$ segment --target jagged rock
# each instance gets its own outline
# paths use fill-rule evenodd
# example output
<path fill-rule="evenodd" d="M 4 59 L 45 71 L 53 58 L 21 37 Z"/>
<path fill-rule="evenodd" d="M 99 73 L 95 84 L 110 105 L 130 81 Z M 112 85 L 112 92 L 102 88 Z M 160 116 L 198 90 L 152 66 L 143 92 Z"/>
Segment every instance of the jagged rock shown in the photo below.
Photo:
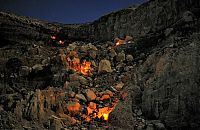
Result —
<path fill-rule="evenodd" d="M 114 58 L 117 54 L 115 50 L 114 49 L 110 49 L 109 52 L 109 56 L 112 58 Z"/>
<path fill-rule="evenodd" d="M 110 61 L 106 60 L 101 60 L 99 64 L 98 70 L 98 74 L 99 73 L 109 72 L 108 73 L 112 72 L 111 64 Z"/>
<path fill-rule="evenodd" d="M 98 50 L 95 46 L 90 43 L 89 44 L 81 46 L 81 51 L 85 52 L 92 51 L 97 51 Z"/>
<path fill-rule="evenodd" d="M 69 43 L 67 50 L 70 51 L 74 51 L 77 47 L 78 46 L 74 43 L 70 44 Z"/>
<path fill-rule="evenodd" d="M 106 90 L 106 91 L 102 93 L 107 94 L 111 97 L 114 95 L 112 91 L 108 90 Z"/>
<path fill-rule="evenodd" d="M 62 100 L 64 100 L 65 96 L 64 92 L 59 91 L 54 89 L 55 88 L 50 88 L 47 90 L 41 90 L 37 89 L 35 93 L 31 96 L 33 96 L 31 100 L 27 103 L 27 106 L 23 113 L 26 118 L 34 120 L 35 119 L 40 121 L 38 122 L 45 122 L 48 118 L 49 116 L 54 114 L 54 113 L 51 109 L 52 107 L 56 107 L 57 105 L 61 103 Z"/>
<path fill-rule="evenodd" d="M 110 113 L 109 120 L 112 125 L 112 126 L 119 127 L 121 129 L 125 129 L 129 130 L 130 128 L 130 130 L 134 127 L 136 122 L 135 122 L 133 117 L 131 113 L 132 113 L 132 99 L 131 95 L 128 95 L 123 102 L 119 102 L 113 112 Z"/>
<path fill-rule="evenodd" d="M 119 91 L 123 88 L 124 84 L 125 83 L 120 82 L 122 83 L 118 83 L 115 87 L 115 89 Z"/>
<path fill-rule="evenodd" d="M 104 95 L 103 94 L 99 100 L 105 100 L 110 99 L 110 96 L 107 94 Z"/>
<path fill-rule="evenodd" d="M 97 66 L 95 62 L 96 61 L 91 61 L 93 67 L 94 65 L 95 69 Z"/>
<path fill-rule="evenodd" d="M 97 106 L 96 103 L 92 102 L 91 101 L 88 105 L 88 107 L 94 110 L 95 110 Z"/>
<path fill-rule="evenodd" d="M 95 46 L 90 43 L 88 45 L 90 50 L 98 51 L 96 50 L 99 50 L 95 47 L 97 46 Z"/>
<path fill-rule="evenodd" d="M 85 91 L 86 97 L 88 101 L 91 101 L 96 99 L 96 94 L 94 93 L 95 92 L 90 89 L 86 89 Z"/>
<path fill-rule="evenodd" d="M 110 40 L 116 37 L 124 38 L 124 36 L 129 35 L 136 37 L 136 44 L 130 48 L 128 44 L 118 47 L 123 48 L 126 53 L 133 54 L 137 63 L 135 70 L 130 70 L 130 78 L 124 78 L 123 83 L 127 83 L 131 79 L 137 88 L 131 86 L 134 90 L 128 92 L 132 97 L 127 97 L 124 102 L 119 102 L 119 107 L 111 115 L 110 122 L 115 126 L 125 129 L 131 129 L 136 125 L 132 115 L 132 106 L 137 105 L 142 106 L 142 111 L 145 118 L 161 119 L 169 129 L 199 129 L 199 104 L 198 100 L 199 94 L 199 45 L 199 10 L 200 4 L 198 0 L 175 0 L 157 1 L 153 0 L 136 8 L 132 7 L 115 12 L 102 17 L 93 23 L 72 25 L 63 25 L 38 21 L 8 13 L 0 12 L 0 18 L 1 24 L 0 28 L 1 44 L 0 53 L 3 51 L 0 71 L 4 70 L 4 61 L 13 57 L 18 57 L 18 60 L 11 60 L 6 65 L 6 72 L 10 73 L 14 73 L 11 78 L 15 82 L 14 76 L 22 65 L 32 66 L 36 64 L 40 64 L 42 59 L 56 54 L 55 48 L 49 47 L 51 44 L 44 46 L 46 52 L 38 45 L 40 40 L 47 41 L 50 33 L 57 33 L 68 36 L 67 40 L 93 40 L 104 41 Z M 26 124 L 35 124 L 37 120 L 42 121 L 55 112 L 50 109 L 56 109 L 58 105 L 65 106 L 66 100 L 65 94 L 56 90 L 45 90 L 37 91 L 33 94 L 22 104 L 25 106 L 23 113 L 23 117 L 33 121 Z M 15 118 L 11 111 L 7 112 L 5 111 L 1 112 L 1 122 L 4 122 L 5 129 L 18 129 L 14 126 L 21 121 L 13 121 Z M 40 80 L 44 80 L 43 77 L 36 81 L 30 82 L 23 79 L 16 79 L 17 82 L 27 84 L 26 88 L 34 89 L 32 83 L 37 82 L 39 85 Z M 52 62 L 52 67 L 57 68 L 51 72 L 56 72 L 59 78 L 60 72 L 60 68 L 64 67 L 58 62 Z M 71 89 L 77 89 L 76 93 L 81 89 L 79 80 L 73 80 Z M 12 98 L 6 105 L 11 108 L 16 105 Z M 20 52 L 19 48 L 26 45 L 31 47 Z M 113 79 L 116 83 L 121 78 L 113 74 Z M 173 28 L 173 33 L 165 32 L 166 28 Z M 106 52 L 108 44 L 99 47 Z M 12 91 L 7 91 L 9 88 L 5 85 L 2 93 Z M 141 120 L 140 128 L 142 129 L 145 121 Z M 34 129 L 34 127 L 25 126 L 24 129 Z M 62 59 L 65 64 L 65 55 L 61 55 Z M 5 120 L 5 112 L 10 119 Z M 119 63 L 123 69 L 125 64 Z M 118 74 L 125 72 L 123 71 L 117 71 Z M 46 81 L 44 82 L 50 82 L 52 77 Z M 18 103 L 16 113 L 20 107 Z M 98 87 L 104 91 L 106 88 Z M 58 82 L 66 81 L 57 79 Z M 73 129 L 80 129 L 78 126 Z M 110 88 L 117 93 L 111 86 Z M 94 60 L 99 61 L 102 58 Z M 125 60 L 121 58 L 120 62 Z M 9 86 L 13 86 L 11 82 Z M 76 99 L 69 99 L 74 101 Z M 48 50 L 51 50 L 49 54 Z"/>
<path fill-rule="evenodd" d="M 85 102 L 87 102 L 87 100 L 83 94 L 76 94 L 75 97 L 76 98 Z"/>
<path fill-rule="evenodd" d="M 67 65 L 66 56 L 63 50 L 64 49 L 60 49 L 59 51 L 60 55 L 59 53 L 60 60 L 61 60 L 63 65 L 66 66 Z"/>
<path fill-rule="evenodd" d="M 37 73 L 39 71 L 43 70 L 43 65 L 41 64 L 37 64 L 33 66 L 32 69 L 33 71 Z"/>

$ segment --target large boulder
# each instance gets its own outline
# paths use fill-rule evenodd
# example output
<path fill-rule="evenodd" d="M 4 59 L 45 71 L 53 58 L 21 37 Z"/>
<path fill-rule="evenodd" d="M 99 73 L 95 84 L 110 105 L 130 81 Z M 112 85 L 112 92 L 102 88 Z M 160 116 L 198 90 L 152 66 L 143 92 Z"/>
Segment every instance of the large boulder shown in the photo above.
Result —
<path fill-rule="evenodd" d="M 139 67 L 138 75 L 138 79 L 137 81 L 139 86 L 144 90 L 142 98 L 142 108 L 144 115 L 151 119 L 158 119 L 165 122 L 167 128 L 172 128 L 176 129 L 183 128 L 189 128 L 194 129 L 199 128 L 200 112 L 200 103 L 197 101 L 200 96 L 199 80 L 200 67 L 199 66 L 200 62 L 199 51 L 200 53 L 199 45 L 197 40 L 191 39 L 191 43 L 181 47 L 181 49 L 175 48 L 170 48 L 172 49 L 167 48 L 162 51 L 158 53 L 154 53 L 148 57 L 146 61 Z"/>

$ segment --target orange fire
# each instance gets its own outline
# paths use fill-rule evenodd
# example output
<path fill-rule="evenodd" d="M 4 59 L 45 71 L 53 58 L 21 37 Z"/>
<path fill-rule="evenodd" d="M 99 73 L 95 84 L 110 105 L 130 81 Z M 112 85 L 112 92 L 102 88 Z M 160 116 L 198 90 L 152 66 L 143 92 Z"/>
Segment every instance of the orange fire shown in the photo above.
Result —
<path fill-rule="evenodd" d="M 124 40 L 120 40 L 120 39 L 114 44 L 117 46 L 124 44 L 126 44 L 126 41 Z"/>
<path fill-rule="evenodd" d="M 85 118 L 85 120 L 89 122 L 91 119 L 97 118 L 102 119 L 106 121 L 108 121 L 109 117 L 109 115 L 115 108 L 119 100 L 117 99 L 112 103 L 112 107 L 108 107 L 108 106 L 101 108 L 97 108 L 95 103 L 90 102 L 87 108 L 88 117 L 87 115 Z M 87 119 L 89 118 L 90 120 Z"/>
<path fill-rule="evenodd" d="M 92 71 L 91 64 L 92 63 L 88 61 L 84 61 L 81 66 L 80 71 L 83 75 L 89 75 Z"/>
<path fill-rule="evenodd" d="M 93 69 L 91 66 L 91 62 L 87 61 L 85 61 L 82 63 L 80 63 L 80 59 L 79 59 L 77 54 L 75 53 L 72 54 L 71 52 L 66 58 L 67 64 L 68 64 L 67 68 L 73 70 L 77 72 L 79 72 L 86 76 L 90 75 L 92 73 Z M 73 57 L 72 59 L 69 57 Z"/>
<path fill-rule="evenodd" d="M 107 121 L 109 116 L 109 113 L 112 112 L 113 108 L 105 107 L 101 108 L 98 110 L 98 115 L 97 116 L 98 118 L 102 118 L 102 119 Z"/>

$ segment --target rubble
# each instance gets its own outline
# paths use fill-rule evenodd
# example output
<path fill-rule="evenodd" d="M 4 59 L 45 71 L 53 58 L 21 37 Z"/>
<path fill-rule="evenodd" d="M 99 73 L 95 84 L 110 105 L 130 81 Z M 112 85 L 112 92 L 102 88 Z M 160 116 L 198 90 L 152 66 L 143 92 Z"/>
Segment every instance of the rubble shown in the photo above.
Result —
<path fill-rule="evenodd" d="M 191 80 L 191 77 L 199 77 L 198 72 L 199 69 L 198 64 L 199 39 L 198 32 L 199 23 L 198 14 L 193 8 L 182 8 L 182 6 L 193 4 L 199 5 L 197 2 L 183 1 L 183 4 L 177 5 L 181 0 L 164 2 L 162 1 L 157 1 L 142 5 L 147 11 L 140 9 L 130 8 L 104 17 L 99 21 L 85 25 L 57 25 L 34 21 L 21 17 L 0 12 L 3 22 L 1 28 L 6 31 L 2 31 L 2 40 L 0 64 L 0 89 L 2 89 L 0 100 L 0 128 L 11 129 L 64 129 L 68 130 L 111 129 L 145 129 L 149 130 L 158 129 L 180 129 L 184 127 L 194 129 L 199 127 L 198 122 L 199 117 L 190 112 L 194 111 L 198 114 L 198 103 L 194 101 L 198 96 L 198 79 Z M 158 12 L 155 15 L 148 11 L 150 6 L 159 6 L 159 8 L 152 8 L 154 12 Z M 18 32 L 16 31 L 9 32 L 11 27 L 18 28 L 19 25 L 22 29 Z M 127 20 L 126 11 L 130 15 L 131 19 L 134 18 L 134 22 Z M 163 10 L 164 5 L 168 11 L 170 18 Z M 135 17 L 138 12 L 145 17 Z M 60 39 L 59 34 L 62 37 L 69 36 L 65 39 Z M 151 22 L 142 23 L 147 19 Z M 103 30 L 112 30 L 110 33 Z M 121 26 L 123 21 L 127 23 Z M 112 39 L 116 37 L 121 37 L 114 40 Z M 190 106 L 189 109 L 183 106 Z M 83 39 L 83 41 L 73 41 Z M 179 7 L 177 12 L 176 6 Z M 159 16 L 160 19 L 155 19 Z"/>

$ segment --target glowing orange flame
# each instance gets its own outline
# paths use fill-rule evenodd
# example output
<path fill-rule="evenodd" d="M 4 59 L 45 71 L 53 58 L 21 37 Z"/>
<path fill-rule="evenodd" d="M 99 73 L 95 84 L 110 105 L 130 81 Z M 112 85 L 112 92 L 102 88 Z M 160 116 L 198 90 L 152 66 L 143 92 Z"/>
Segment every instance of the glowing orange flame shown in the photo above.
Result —
<path fill-rule="evenodd" d="M 126 44 L 126 41 L 124 40 L 119 40 L 114 44 L 117 46 L 124 44 Z"/>
<path fill-rule="evenodd" d="M 92 72 L 91 63 L 92 62 L 84 61 L 81 66 L 80 70 L 83 75 L 88 75 Z"/>
<path fill-rule="evenodd" d="M 106 107 L 102 107 L 104 108 L 100 108 L 98 111 L 98 113 L 97 117 L 99 118 L 103 118 L 103 120 L 108 120 L 109 114 L 112 110 L 112 108 Z"/>
<path fill-rule="evenodd" d="M 97 108 L 95 103 L 90 102 L 87 108 L 88 117 L 89 115 L 91 118 L 92 119 L 97 118 L 102 119 L 106 121 L 108 121 L 109 117 L 109 115 L 115 108 L 115 107 L 117 104 L 119 100 L 117 99 L 112 103 L 112 107 L 106 107 L 108 106 L 101 108 Z M 86 121 L 89 121 L 87 120 L 89 119 L 85 118 Z"/>
<path fill-rule="evenodd" d="M 108 120 L 109 114 L 108 113 L 104 113 L 103 116 L 104 120 Z"/>

